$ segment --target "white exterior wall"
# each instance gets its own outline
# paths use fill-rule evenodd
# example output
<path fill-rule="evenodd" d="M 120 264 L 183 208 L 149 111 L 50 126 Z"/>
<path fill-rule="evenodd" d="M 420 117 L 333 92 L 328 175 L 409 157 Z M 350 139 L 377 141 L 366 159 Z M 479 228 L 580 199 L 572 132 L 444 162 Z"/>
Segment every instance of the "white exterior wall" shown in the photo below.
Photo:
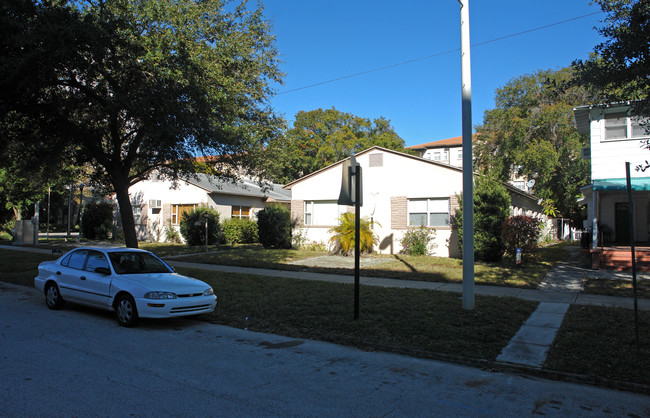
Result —
<path fill-rule="evenodd" d="M 210 201 L 209 206 L 217 210 L 220 216 L 220 220 L 231 218 L 232 212 L 232 206 L 242 206 L 251 207 L 251 219 L 256 219 L 256 214 L 264 208 L 265 201 L 260 198 L 224 194 L 218 193 L 212 193 L 209 197 Z"/>
<path fill-rule="evenodd" d="M 634 170 L 635 166 L 642 164 L 647 160 L 650 160 L 650 151 L 640 147 L 642 140 L 650 138 L 647 136 L 628 139 L 608 140 L 604 140 L 605 136 L 605 131 L 604 114 L 598 109 L 592 109 L 590 113 L 592 119 L 590 123 L 591 145 L 591 166 L 592 180 L 618 178 L 626 178 L 625 165 L 626 161 L 631 163 L 631 168 L 630 173 L 631 177 L 647 177 L 649 173 Z"/>
<path fill-rule="evenodd" d="M 623 139 L 605 140 L 605 115 L 609 112 L 624 112 L 630 107 L 613 105 L 607 108 L 595 107 L 589 110 L 589 123 L 591 166 L 591 180 L 616 179 L 626 179 L 626 162 L 630 163 L 630 177 L 647 178 L 650 174 L 647 170 L 645 172 L 635 169 L 637 165 L 645 166 L 646 161 L 650 161 L 650 151 L 641 147 L 642 142 L 650 137 L 647 135 Z M 586 226 L 593 229 L 592 248 L 595 248 L 602 232 L 605 244 L 613 242 L 621 242 L 616 230 L 616 203 L 623 203 L 628 202 L 627 192 L 607 191 L 597 191 L 586 194 L 586 202 L 588 206 L 588 215 Z M 633 201 L 635 232 L 635 240 L 650 243 L 650 201 L 648 191 L 642 192 L 633 192 Z"/>
<path fill-rule="evenodd" d="M 243 206 L 251 208 L 251 218 L 255 219 L 257 213 L 264 208 L 265 200 L 259 197 L 235 195 L 220 193 L 209 193 L 204 189 L 183 181 L 179 181 L 174 189 L 171 181 L 147 180 L 136 184 L 129 189 L 132 205 L 142 207 L 141 223 L 135 225 L 140 240 L 147 240 L 165 242 L 165 230 L 169 225 L 169 220 L 171 216 L 171 206 L 179 204 L 195 204 L 199 206 L 205 206 L 217 210 L 221 221 L 231 218 L 232 212 L 232 206 Z M 149 207 L 149 200 L 161 200 L 161 210 L 155 210 Z M 180 225 L 172 225 L 173 228 L 180 232 Z"/>
<path fill-rule="evenodd" d="M 399 253 L 401 249 L 400 241 L 407 229 L 391 229 L 391 197 L 422 198 L 448 198 L 462 191 L 462 172 L 457 170 L 378 150 L 374 150 L 356 157 L 363 170 L 363 205 L 361 209 L 361 216 L 371 218 L 375 221 L 374 230 L 379 239 L 380 245 L 374 249 L 382 253 Z M 340 164 L 305 179 L 292 186 L 292 201 L 308 201 L 337 200 L 340 192 L 342 172 Z M 434 255 L 445 256 L 457 253 L 456 243 L 452 243 L 451 248 L 448 243 L 451 237 L 451 227 L 437 227 Z M 301 230 L 306 239 L 327 244 L 331 235 L 329 231 L 334 225 L 325 226 L 304 226 Z M 369 167 L 370 154 L 383 153 L 383 167 Z M 353 206 L 348 209 L 353 212 Z"/>
<path fill-rule="evenodd" d="M 142 208 L 142 220 L 140 224 L 135 224 L 139 239 L 150 240 L 161 242 L 165 241 L 165 230 L 169 225 L 168 221 L 172 204 L 195 204 L 198 206 L 203 205 L 215 208 L 211 203 L 205 190 L 191 184 L 181 181 L 178 182 L 178 188 L 173 188 L 172 181 L 147 180 L 137 183 L 129 188 L 129 193 L 133 207 L 139 204 Z M 149 207 L 149 200 L 161 200 L 161 210 L 155 210 Z M 179 225 L 173 225 L 172 227 L 179 231 Z"/>

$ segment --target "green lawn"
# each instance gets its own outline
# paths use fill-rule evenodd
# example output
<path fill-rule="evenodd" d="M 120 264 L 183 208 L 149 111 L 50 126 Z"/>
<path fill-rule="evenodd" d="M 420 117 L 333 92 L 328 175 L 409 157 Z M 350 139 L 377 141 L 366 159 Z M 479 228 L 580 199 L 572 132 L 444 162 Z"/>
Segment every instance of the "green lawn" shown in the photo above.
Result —
<path fill-rule="evenodd" d="M 27 286 L 33 286 L 35 278 L 37 274 L 38 264 L 43 261 L 56 259 L 59 256 L 50 254 L 38 254 L 27 252 L 8 250 L 0 250 L 0 280 L 11 283 Z"/>
<path fill-rule="evenodd" d="M 397 289 L 363 286 L 360 290 L 360 319 L 353 321 L 354 303 L 354 289 L 351 285 L 222 273 L 178 268 L 179 272 L 201 279 L 211 284 L 219 298 L 218 308 L 213 314 L 201 316 L 204 320 L 214 323 L 297 338 L 309 338 L 372 349 L 385 349 L 411 352 L 421 356 L 432 357 L 441 354 L 494 360 L 536 307 L 538 303 L 507 298 L 477 297 L 475 311 L 463 310 L 457 294 L 411 289 Z"/>
<path fill-rule="evenodd" d="M 587 277 L 584 282 L 584 292 L 586 293 L 612 296 L 633 297 L 633 283 L 631 279 L 627 280 L 620 280 L 593 278 Z M 646 279 L 645 280 L 637 279 L 637 298 L 650 298 L 650 281 Z"/>
<path fill-rule="evenodd" d="M 572 305 L 564 319 L 562 326 L 548 354 L 544 367 L 547 369 L 621 381 L 633 382 L 650 385 L 650 312 L 639 312 L 639 346 L 637 351 L 634 316 L 634 310 Z"/>

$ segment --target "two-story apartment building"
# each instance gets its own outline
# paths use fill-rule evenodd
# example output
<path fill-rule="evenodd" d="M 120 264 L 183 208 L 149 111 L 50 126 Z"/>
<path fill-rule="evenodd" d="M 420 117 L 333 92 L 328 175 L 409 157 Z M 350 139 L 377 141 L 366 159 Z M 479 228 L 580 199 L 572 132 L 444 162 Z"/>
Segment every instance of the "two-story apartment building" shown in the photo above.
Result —
<path fill-rule="evenodd" d="M 590 149 L 584 150 L 583 155 L 591 160 L 591 182 L 581 189 L 584 195 L 582 203 L 587 205 L 588 213 L 587 226 L 591 231 L 591 248 L 596 249 L 599 243 L 610 244 L 630 244 L 629 204 L 626 180 L 626 162 L 630 162 L 630 171 L 634 218 L 634 233 L 636 241 L 644 243 L 650 242 L 650 169 L 645 167 L 650 159 L 650 151 L 644 145 L 650 137 L 648 122 L 650 118 L 637 116 L 633 112 L 633 103 L 629 102 L 575 107 L 574 113 L 578 131 L 584 134 L 590 134 Z"/>
<path fill-rule="evenodd" d="M 462 168 L 462 136 L 452 138 L 444 139 L 407 147 L 407 148 L 418 152 L 418 157 L 457 167 Z M 509 183 L 520 190 L 532 194 L 535 182 L 520 174 L 521 165 L 514 165 L 510 174 Z M 479 134 L 473 134 L 473 143 L 477 140 Z"/>
<path fill-rule="evenodd" d="M 462 168 L 462 136 L 450 138 L 426 143 L 407 147 L 409 149 L 416 151 L 421 159 L 422 158 L 457 167 Z"/>

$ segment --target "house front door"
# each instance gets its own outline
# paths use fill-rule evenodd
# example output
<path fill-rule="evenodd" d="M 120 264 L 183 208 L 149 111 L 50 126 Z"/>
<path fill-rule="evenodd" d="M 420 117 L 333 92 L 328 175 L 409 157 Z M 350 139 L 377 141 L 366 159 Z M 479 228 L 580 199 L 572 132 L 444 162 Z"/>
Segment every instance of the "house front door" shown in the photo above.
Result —
<path fill-rule="evenodd" d="M 615 202 L 615 237 L 617 244 L 630 244 L 629 211 L 629 202 Z"/>

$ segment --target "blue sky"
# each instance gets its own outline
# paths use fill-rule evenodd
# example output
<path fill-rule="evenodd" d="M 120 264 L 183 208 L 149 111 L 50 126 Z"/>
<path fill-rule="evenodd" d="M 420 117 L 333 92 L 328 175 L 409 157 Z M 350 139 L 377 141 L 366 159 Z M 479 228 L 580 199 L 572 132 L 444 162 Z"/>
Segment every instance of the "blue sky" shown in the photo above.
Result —
<path fill-rule="evenodd" d="M 408 146 L 461 135 L 460 14 L 458 0 L 371 1 L 349 0 L 265 0 L 265 14 L 272 22 L 283 70 L 286 74 L 283 86 L 278 86 L 270 105 L 291 124 L 297 111 L 334 107 L 338 110 L 369 118 L 386 117 Z M 589 0 L 546 0 L 542 1 L 486 0 L 470 0 L 470 38 L 473 45 L 593 13 L 597 14 L 535 31 L 472 47 L 472 121 L 474 126 L 482 122 L 484 110 L 494 108 L 494 92 L 514 77 L 535 72 L 540 69 L 558 69 L 569 65 L 574 59 L 586 59 L 602 39 L 595 30 L 605 17 L 598 6 L 590 4 Z M 303 87 L 363 72 L 429 56 L 414 62 L 307 88 Z"/>

